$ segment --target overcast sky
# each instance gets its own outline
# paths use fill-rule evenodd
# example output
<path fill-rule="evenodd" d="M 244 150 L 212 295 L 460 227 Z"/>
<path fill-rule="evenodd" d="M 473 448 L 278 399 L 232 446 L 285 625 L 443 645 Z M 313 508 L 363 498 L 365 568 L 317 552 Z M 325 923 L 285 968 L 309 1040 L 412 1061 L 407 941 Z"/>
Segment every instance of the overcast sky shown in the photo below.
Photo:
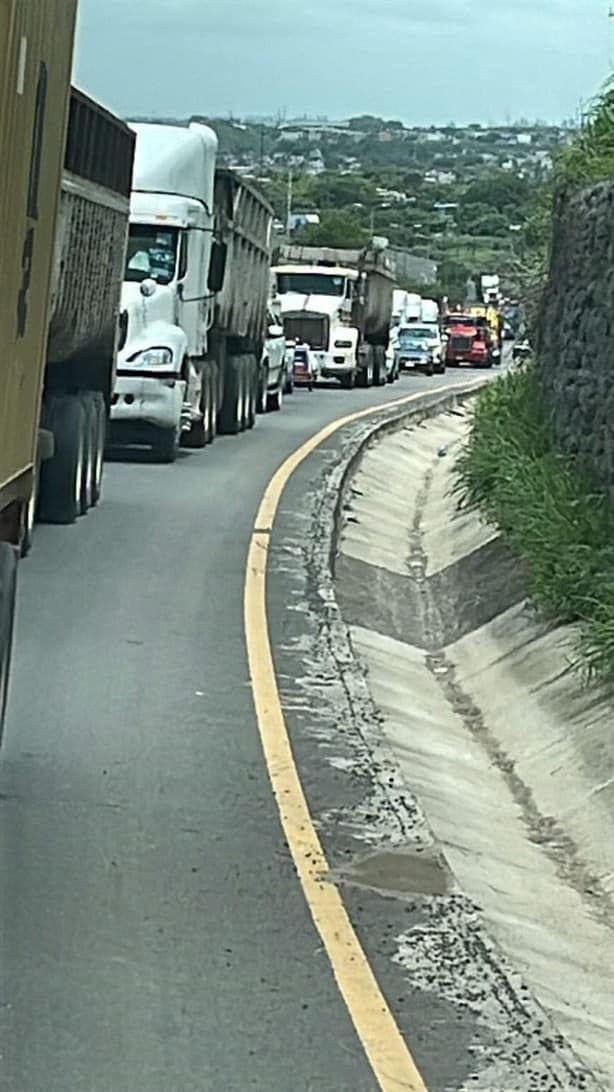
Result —
<path fill-rule="evenodd" d="M 366 112 L 418 124 L 536 118 L 558 121 L 576 114 L 580 101 L 589 99 L 614 67 L 614 19 L 607 20 L 608 0 L 308 0 L 102 0 L 81 0 L 75 80 L 85 90 L 121 114 L 190 115 L 322 114 L 334 118 Z"/>

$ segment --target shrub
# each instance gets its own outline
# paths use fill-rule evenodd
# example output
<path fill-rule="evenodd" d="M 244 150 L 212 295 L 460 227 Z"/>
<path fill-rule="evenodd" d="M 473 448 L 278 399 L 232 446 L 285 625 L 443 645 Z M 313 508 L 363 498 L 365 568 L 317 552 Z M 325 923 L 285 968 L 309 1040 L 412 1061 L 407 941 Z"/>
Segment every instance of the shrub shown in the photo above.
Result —
<path fill-rule="evenodd" d="M 526 564 L 529 593 L 545 615 L 554 620 L 580 623 L 579 664 L 589 675 L 614 680 L 614 514 L 606 497 L 572 459 L 558 452 L 536 371 L 533 366 L 509 372 L 505 377 L 483 390 L 477 400 L 471 436 L 456 464 L 456 490 L 461 506 L 477 507 L 487 521 L 497 525 L 511 548 Z"/>

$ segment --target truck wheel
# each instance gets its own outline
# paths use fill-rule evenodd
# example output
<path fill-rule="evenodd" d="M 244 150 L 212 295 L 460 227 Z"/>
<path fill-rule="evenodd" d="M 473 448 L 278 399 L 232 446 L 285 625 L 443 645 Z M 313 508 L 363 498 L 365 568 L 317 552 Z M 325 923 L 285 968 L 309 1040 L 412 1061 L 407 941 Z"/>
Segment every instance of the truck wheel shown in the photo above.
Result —
<path fill-rule="evenodd" d="M 223 399 L 219 423 L 219 429 L 222 434 L 235 435 L 241 431 L 241 399 L 239 358 L 229 357 L 226 363 L 226 368 Z"/>
<path fill-rule="evenodd" d="M 96 475 L 96 463 L 98 455 L 99 437 L 99 430 L 98 409 L 93 392 L 82 392 L 80 396 L 83 408 L 84 418 L 84 443 L 85 449 L 80 498 L 80 515 L 85 515 L 94 504 L 93 497 L 94 480 Z"/>
<path fill-rule="evenodd" d="M 358 380 L 357 385 L 363 388 L 367 388 L 373 385 L 373 356 L 372 349 L 369 347 L 366 353 L 357 357 L 357 365 L 358 369 L 357 376 Z M 362 359 L 363 367 L 359 367 L 358 363 L 361 359 L 362 355 Z"/>
<path fill-rule="evenodd" d="M 152 444 L 152 451 L 155 459 L 161 463 L 169 464 L 175 461 L 179 453 L 180 439 L 179 428 L 168 429 L 158 428 L 156 431 L 156 436 Z"/>
<path fill-rule="evenodd" d="M 268 393 L 267 398 L 267 411 L 276 412 L 281 410 L 283 402 L 283 391 L 281 377 L 280 380 L 280 384 L 276 391 Z"/>
<path fill-rule="evenodd" d="M 218 416 L 218 365 L 213 362 L 207 370 L 211 399 L 211 405 L 210 428 L 207 438 L 207 443 L 213 443 L 218 430 L 217 420 Z"/>
<path fill-rule="evenodd" d="M 375 361 L 375 382 L 377 386 L 384 386 L 387 382 L 385 352 L 382 346 L 376 346 L 374 351 Z"/>
<path fill-rule="evenodd" d="M 16 558 L 14 550 L 8 543 L 0 542 L 0 744 L 2 739 L 8 693 L 8 688 L 15 610 L 16 586 Z"/>
<path fill-rule="evenodd" d="M 44 462 L 41 467 L 39 498 L 39 514 L 42 521 L 51 523 L 72 524 L 82 511 L 83 477 L 87 456 L 86 417 L 80 396 L 63 395 L 55 397 L 49 407 L 50 426 L 54 434 L 55 452 L 52 458 Z"/>
<path fill-rule="evenodd" d="M 295 386 L 294 379 L 294 375 L 293 370 L 287 370 L 286 372 L 284 386 L 284 392 L 286 395 L 290 395 L 294 393 Z"/>
<path fill-rule="evenodd" d="M 268 380 L 269 374 L 268 363 L 264 362 L 259 370 L 257 405 L 257 412 L 261 414 L 267 412 L 268 390 Z"/>
<path fill-rule="evenodd" d="M 247 428 L 251 430 L 254 427 L 256 420 L 258 389 L 258 384 L 257 363 L 256 358 L 253 354 L 249 354 L 246 358 L 248 398 Z"/>
<path fill-rule="evenodd" d="M 95 406 L 97 430 L 97 442 L 92 469 L 92 480 L 91 493 L 92 505 L 96 506 L 100 501 L 102 493 L 102 482 L 107 432 L 107 408 L 103 395 L 99 392 L 95 392 L 93 397 Z"/>
<path fill-rule="evenodd" d="M 206 446 L 209 426 L 211 392 L 207 372 L 203 371 L 201 378 L 201 392 L 199 402 L 199 411 L 202 417 L 197 421 L 193 422 L 189 430 L 181 436 L 181 446 L 191 449 L 201 449 Z"/>
<path fill-rule="evenodd" d="M 211 442 L 212 422 L 212 413 L 213 393 L 211 381 L 211 376 L 209 370 L 205 368 L 202 375 L 202 397 L 203 421 L 204 441 L 203 446 Z"/>
<path fill-rule="evenodd" d="M 355 385 L 356 375 L 354 370 L 346 375 L 342 376 L 340 380 L 340 384 L 343 389 L 353 389 Z"/>
<path fill-rule="evenodd" d="M 247 428 L 247 424 L 249 408 L 249 394 L 248 383 L 249 377 L 246 357 L 243 355 L 237 358 L 237 364 L 239 372 L 239 390 L 240 394 L 239 413 L 240 431 L 245 431 Z"/>

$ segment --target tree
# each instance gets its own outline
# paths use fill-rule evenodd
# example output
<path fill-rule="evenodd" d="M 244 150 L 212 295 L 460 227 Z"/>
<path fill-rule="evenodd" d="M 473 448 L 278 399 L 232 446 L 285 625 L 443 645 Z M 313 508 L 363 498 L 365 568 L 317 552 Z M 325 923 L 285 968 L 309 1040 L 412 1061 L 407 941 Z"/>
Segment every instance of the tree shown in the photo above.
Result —
<path fill-rule="evenodd" d="M 464 194 L 463 204 L 483 204 L 502 212 L 509 208 L 518 208 L 525 204 L 531 195 L 531 188 L 527 180 L 506 171 L 497 171 L 484 178 L 471 183 Z"/>
<path fill-rule="evenodd" d="M 361 132 L 375 133 L 383 130 L 387 127 L 387 123 L 381 118 L 371 115 L 360 115 L 349 119 L 348 125 L 350 130 Z"/>
<path fill-rule="evenodd" d="M 307 225 L 296 234 L 295 241 L 301 245 L 325 246 L 337 248 L 361 248 L 367 245 L 369 238 L 369 232 L 363 228 L 357 218 L 348 211 L 331 211 L 322 213 L 320 225 Z"/>
<path fill-rule="evenodd" d="M 376 198 L 376 187 L 373 182 L 358 174 L 347 174 L 331 171 L 327 171 L 313 179 L 311 190 L 314 201 L 323 209 L 337 209 L 356 204 L 372 204 Z"/>

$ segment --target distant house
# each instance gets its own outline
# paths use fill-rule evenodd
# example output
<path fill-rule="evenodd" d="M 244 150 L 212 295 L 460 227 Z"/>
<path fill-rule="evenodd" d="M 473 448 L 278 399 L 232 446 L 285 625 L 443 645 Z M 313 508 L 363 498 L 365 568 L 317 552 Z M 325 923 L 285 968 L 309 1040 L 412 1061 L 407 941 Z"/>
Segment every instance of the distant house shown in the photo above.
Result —
<path fill-rule="evenodd" d="M 443 170 L 433 169 L 426 172 L 424 176 L 424 181 L 430 184 L 435 184 L 446 185 L 455 183 L 457 179 L 456 173 L 449 170 Z"/>
<path fill-rule="evenodd" d="M 309 213 L 297 212 L 290 215 L 290 230 L 294 232 L 304 227 L 311 225 L 316 226 L 320 224 L 320 215 L 317 213 Z"/>

